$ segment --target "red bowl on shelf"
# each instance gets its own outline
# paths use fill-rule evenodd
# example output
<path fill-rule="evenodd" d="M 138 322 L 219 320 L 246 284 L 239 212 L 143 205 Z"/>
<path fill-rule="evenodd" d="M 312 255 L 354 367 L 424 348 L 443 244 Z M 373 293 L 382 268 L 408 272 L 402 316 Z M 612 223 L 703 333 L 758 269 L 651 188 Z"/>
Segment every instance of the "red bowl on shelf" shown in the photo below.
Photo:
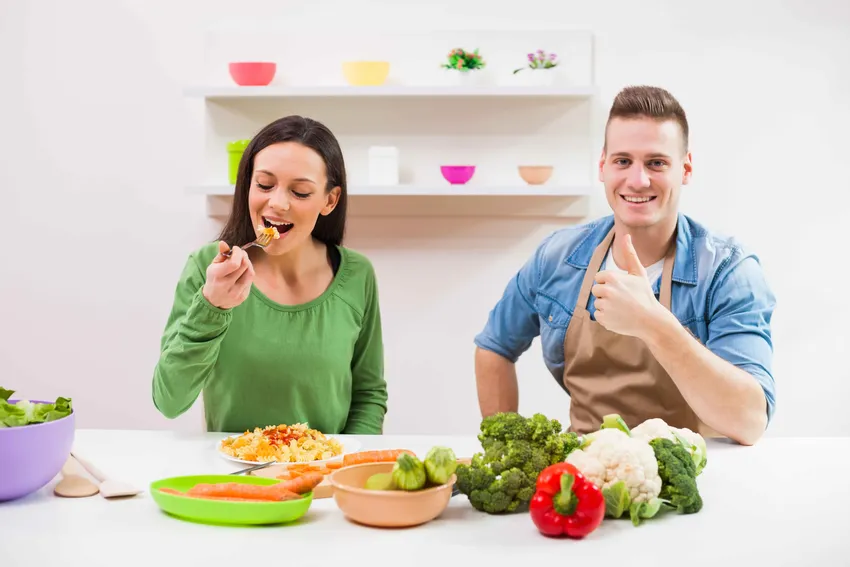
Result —
<path fill-rule="evenodd" d="M 440 167 L 443 177 L 451 184 L 465 184 L 471 179 L 475 172 L 476 166 L 456 166 L 444 165 Z"/>
<path fill-rule="evenodd" d="M 276 72 L 276 63 L 272 62 L 231 62 L 229 65 L 229 72 L 232 79 L 240 86 L 266 86 L 272 82 Z"/>

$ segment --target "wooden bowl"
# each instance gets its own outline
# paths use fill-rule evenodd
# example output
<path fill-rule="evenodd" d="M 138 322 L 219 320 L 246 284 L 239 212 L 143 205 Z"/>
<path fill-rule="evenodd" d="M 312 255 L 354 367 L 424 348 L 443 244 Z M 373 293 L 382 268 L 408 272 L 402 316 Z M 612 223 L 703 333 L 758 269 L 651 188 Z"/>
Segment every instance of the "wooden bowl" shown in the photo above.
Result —
<path fill-rule="evenodd" d="M 527 183 L 530 185 L 541 185 L 546 183 L 552 175 L 553 171 L 553 166 L 529 166 L 527 165 L 518 167 L 520 177 Z"/>
<path fill-rule="evenodd" d="M 424 524 L 438 517 L 448 506 L 456 476 L 452 476 L 446 484 L 414 491 L 390 490 L 386 491 L 364 489 L 365 484 L 368 478 L 375 474 L 392 472 L 393 462 L 384 462 L 349 466 L 336 471 L 330 475 L 330 482 L 333 486 L 333 497 L 338 507 L 349 520 L 368 526 L 387 528 L 411 527 Z"/>

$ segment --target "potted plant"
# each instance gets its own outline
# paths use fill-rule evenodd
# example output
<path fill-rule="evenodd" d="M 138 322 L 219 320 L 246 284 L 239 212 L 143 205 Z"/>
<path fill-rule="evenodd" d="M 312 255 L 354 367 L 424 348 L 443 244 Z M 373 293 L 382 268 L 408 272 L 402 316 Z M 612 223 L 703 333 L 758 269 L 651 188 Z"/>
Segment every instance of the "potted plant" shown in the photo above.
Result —
<path fill-rule="evenodd" d="M 553 71 L 560 63 L 555 53 L 547 53 L 544 49 L 539 49 L 535 52 L 527 54 L 527 65 L 514 70 L 513 73 L 515 75 L 524 70 L 530 70 L 528 76 L 530 83 L 538 85 L 547 85 L 552 84 L 554 77 Z"/>
<path fill-rule="evenodd" d="M 461 48 L 456 48 L 451 50 L 447 57 L 447 61 L 440 66 L 444 69 L 446 69 L 455 83 L 464 84 L 468 84 L 472 82 L 472 78 L 477 76 L 476 72 L 486 68 L 486 62 L 480 54 L 478 48 L 472 51 L 468 51 Z"/>

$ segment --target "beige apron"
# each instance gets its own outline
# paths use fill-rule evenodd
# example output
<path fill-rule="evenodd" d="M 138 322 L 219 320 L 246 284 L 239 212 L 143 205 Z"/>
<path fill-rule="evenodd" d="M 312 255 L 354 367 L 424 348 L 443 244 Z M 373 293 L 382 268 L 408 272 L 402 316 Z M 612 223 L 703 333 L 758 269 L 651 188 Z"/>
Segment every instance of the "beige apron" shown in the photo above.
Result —
<path fill-rule="evenodd" d="M 716 436 L 704 426 L 684 399 L 673 381 L 642 340 L 610 331 L 591 318 L 587 306 L 595 277 L 614 238 L 613 227 L 601 244 L 596 248 L 586 272 L 573 315 L 565 335 L 564 347 L 565 359 L 563 382 L 571 396 L 569 431 L 583 434 L 598 430 L 605 414 L 619 414 L 630 428 L 650 418 L 662 418 L 669 426 L 684 427 L 711 436 Z M 664 260 L 659 300 L 666 309 L 671 309 L 672 271 L 676 248 L 674 241 Z"/>

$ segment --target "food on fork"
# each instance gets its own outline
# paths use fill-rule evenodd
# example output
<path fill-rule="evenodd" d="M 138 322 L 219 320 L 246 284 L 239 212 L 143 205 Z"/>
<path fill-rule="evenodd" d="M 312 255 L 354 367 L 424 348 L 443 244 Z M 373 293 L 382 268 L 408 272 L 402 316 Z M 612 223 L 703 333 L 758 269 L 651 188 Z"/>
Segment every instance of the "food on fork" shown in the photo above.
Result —
<path fill-rule="evenodd" d="M 266 227 L 260 223 L 257 227 L 257 230 L 260 235 L 266 235 L 270 236 L 274 239 L 280 239 L 280 234 L 275 226 Z"/>
<path fill-rule="evenodd" d="M 227 455 L 249 462 L 309 463 L 314 461 L 327 460 L 343 455 L 343 447 L 338 440 L 329 438 L 319 431 L 308 427 L 304 424 L 273 425 L 248 431 L 238 436 L 224 439 L 221 443 L 220 451 Z"/>

